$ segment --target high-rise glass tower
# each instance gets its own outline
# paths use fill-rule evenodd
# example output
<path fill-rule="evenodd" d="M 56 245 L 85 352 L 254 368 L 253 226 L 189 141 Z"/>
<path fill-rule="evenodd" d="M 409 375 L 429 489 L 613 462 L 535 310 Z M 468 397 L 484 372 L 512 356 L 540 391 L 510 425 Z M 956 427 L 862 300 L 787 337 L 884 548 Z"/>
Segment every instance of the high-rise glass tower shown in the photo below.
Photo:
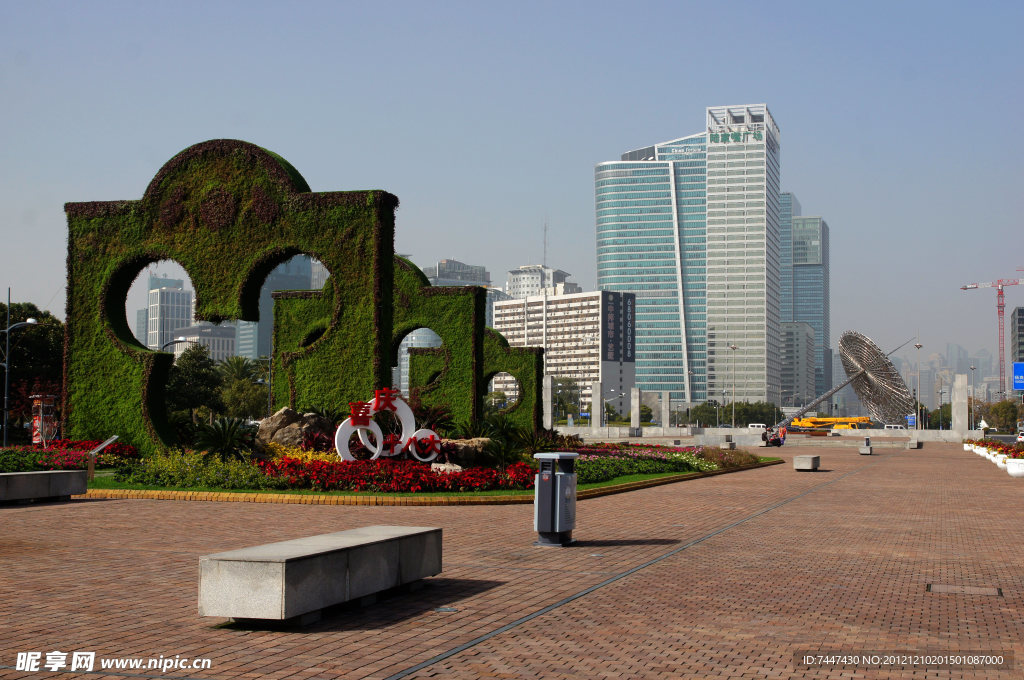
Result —
<path fill-rule="evenodd" d="M 672 397 L 692 402 L 720 399 L 780 401 L 779 237 L 779 130 L 765 104 L 736 106 L 708 107 L 704 132 L 622 154 L 621 161 L 601 163 L 596 169 L 598 288 L 637 293 L 636 378 L 639 389 L 672 392 Z"/>
<path fill-rule="evenodd" d="M 706 135 L 701 133 L 627 152 L 619 160 L 596 165 L 597 281 L 599 289 L 636 293 L 636 385 L 642 390 L 671 392 L 671 398 L 697 403 L 708 399 L 706 353 Z"/>
<path fill-rule="evenodd" d="M 313 277 L 313 268 L 311 256 L 300 255 L 287 260 L 269 273 L 261 289 L 259 301 L 259 322 L 239 321 L 237 327 L 237 338 L 235 350 L 238 355 L 254 359 L 270 356 L 272 352 L 273 318 L 273 299 L 271 295 L 276 290 L 305 290 L 310 289 Z"/>
<path fill-rule="evenodd" d="M 780 197 L 779 239 L 780 283 L 780 321 L 785 322 L 793 322 L 793 280 L 792 237 L 792 217 L 801 215 L 801 205 L 793 193 L 783 192 Z"/>
<path fill-rule="evenodd" d="M 808 323 L 815 331 L 815 389 L 818 394 L 822 394 L 832 387 L 832 353 L 830 347 L 830 283 L 829 260 L 829 227 L 821 217 L 799 216 L 792 218 L 792 289 L 793 321 Z"/>
<path fill-rule="evenodd" d="M 726 395 L 728 400 L 780 402 L 781 337 L 779 302 L 779 244 L 780 132 L 765 104 L 713 107 L 707 108 L 707 345 L 709 393 Z"/>

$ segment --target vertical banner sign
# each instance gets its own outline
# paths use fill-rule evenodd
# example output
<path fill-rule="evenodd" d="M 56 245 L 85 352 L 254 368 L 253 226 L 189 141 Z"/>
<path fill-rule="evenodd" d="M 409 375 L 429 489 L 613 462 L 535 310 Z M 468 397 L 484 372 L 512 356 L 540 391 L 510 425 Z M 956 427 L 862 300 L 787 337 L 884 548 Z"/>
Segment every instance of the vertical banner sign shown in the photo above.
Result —
<path fill-rule="evenodd" d="M 603 351 L 602 361 L 621 361 L 622 346 L 620 340 L 620 320 L 621 316 L 620 303 L 620 294 L 604 290 L 602 297 L 601 331 Z"/>
<path fill-rule="evenodd" d="M 1013 362 L 1013 372 L 1012 389 L 1017 390 L 1024 391 L 1024 362 Z"/>
<path fill-rule="evenodd" d="M 622 360 L 625 362 L 634 362 L 635 358 L 634 351 L 635 330 L 634 325 L 635 294 L 629 293 L 621 293 L 623 313 L 623 345 Z"/>

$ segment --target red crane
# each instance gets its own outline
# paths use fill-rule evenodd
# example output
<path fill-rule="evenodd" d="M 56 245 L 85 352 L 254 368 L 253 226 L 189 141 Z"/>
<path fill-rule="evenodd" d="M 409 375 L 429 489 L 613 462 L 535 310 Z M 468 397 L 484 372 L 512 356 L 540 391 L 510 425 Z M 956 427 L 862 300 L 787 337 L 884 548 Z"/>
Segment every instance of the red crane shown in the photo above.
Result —
<path fill-rule="evenodd" d="M 999 378 L 1000 392 L 1005 399 L 1007 394 L 1005 384 L 1005 359 L 1004 336 L 1004 311 L 1005 307 L 1004 290 L 1005 286 L 1019 285 L 1024 284 L 1024 279 L 999 279 L 995 282 L 973 283 L 961 286 L 961 290 L 970 290 L 987 287 L 993 287 L 997 288 L 998 337 L 999 359 Z"/>

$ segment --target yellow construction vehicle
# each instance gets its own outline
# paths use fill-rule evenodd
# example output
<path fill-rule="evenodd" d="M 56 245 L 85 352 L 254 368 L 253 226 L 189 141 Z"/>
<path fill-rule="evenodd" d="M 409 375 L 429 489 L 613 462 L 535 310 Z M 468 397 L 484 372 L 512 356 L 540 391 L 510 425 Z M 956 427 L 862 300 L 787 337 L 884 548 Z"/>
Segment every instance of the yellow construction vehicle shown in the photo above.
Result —
<path fill-rule="evenodd" d="M 802 417 L 791 420 L 790 426 L 794 428 L 817 430 L 844 429 L 868 429 L 873 426 L 869 417 L 837 417 L 833 418 L 817 417 Z"/>

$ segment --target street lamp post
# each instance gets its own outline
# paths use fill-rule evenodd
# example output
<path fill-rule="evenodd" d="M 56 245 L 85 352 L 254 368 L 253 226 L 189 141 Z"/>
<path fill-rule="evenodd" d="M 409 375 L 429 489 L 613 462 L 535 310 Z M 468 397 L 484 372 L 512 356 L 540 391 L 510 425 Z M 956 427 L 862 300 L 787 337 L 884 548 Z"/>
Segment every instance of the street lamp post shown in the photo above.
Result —
<path fill-rule="evenodd" d="M 198 341 L 192 340 L 187 340 L 184 338 L 179 337 L 179 338 L 174 339 L 167 342 L 162 345 L 160 351 L 165 351 L 167 348 L 177 344 L 188 343 L 195 343 Z"/>
<path fill-rule="evenodd" d="M 10 299 L 8 293 L 7 318 L 7 328 L 3 331 L 5 334 L 5 350 L 3 360 L 0 364 L 4 371 L 4 392 L 3 415 L 3 445 L 6 446 L 8 442 L 8 426 L 10 359 L 10 334 L 14 329 L 37 324 L 37 319 L 30 318 L 23 322 L 19 322 L 12 325 L 10 323 Z"/>
<path fill-rule="evenodd" d="M 915 411 L 915 429 L 921 429 L 921 392 L 920 369 L 920 350 L 923 346 L 919 341 L 913 345 L 918 351 L 916 361 L 916 371 L 917 375 L 916 379 L 917 385 Z"/>
<path fill-rule="evenodd" d="M 975 371 L 977 367 L 971 364 L 970 368 L 971 372 L 971 398 L 970 407 L 969 429 L 973 431 L 974 429 L 974 417 L 976 406 L 976 397 L 974 379 Z"/>
<path fill-rule="evenodd" d="M 728 346 L 732 353 L 732 395 L 733 399 L 732 406 L 732 428 L 735 428 L 735 415 L 736 393 L 735 359 L 735 352 L 739 347 L 733 343 Z"/>

